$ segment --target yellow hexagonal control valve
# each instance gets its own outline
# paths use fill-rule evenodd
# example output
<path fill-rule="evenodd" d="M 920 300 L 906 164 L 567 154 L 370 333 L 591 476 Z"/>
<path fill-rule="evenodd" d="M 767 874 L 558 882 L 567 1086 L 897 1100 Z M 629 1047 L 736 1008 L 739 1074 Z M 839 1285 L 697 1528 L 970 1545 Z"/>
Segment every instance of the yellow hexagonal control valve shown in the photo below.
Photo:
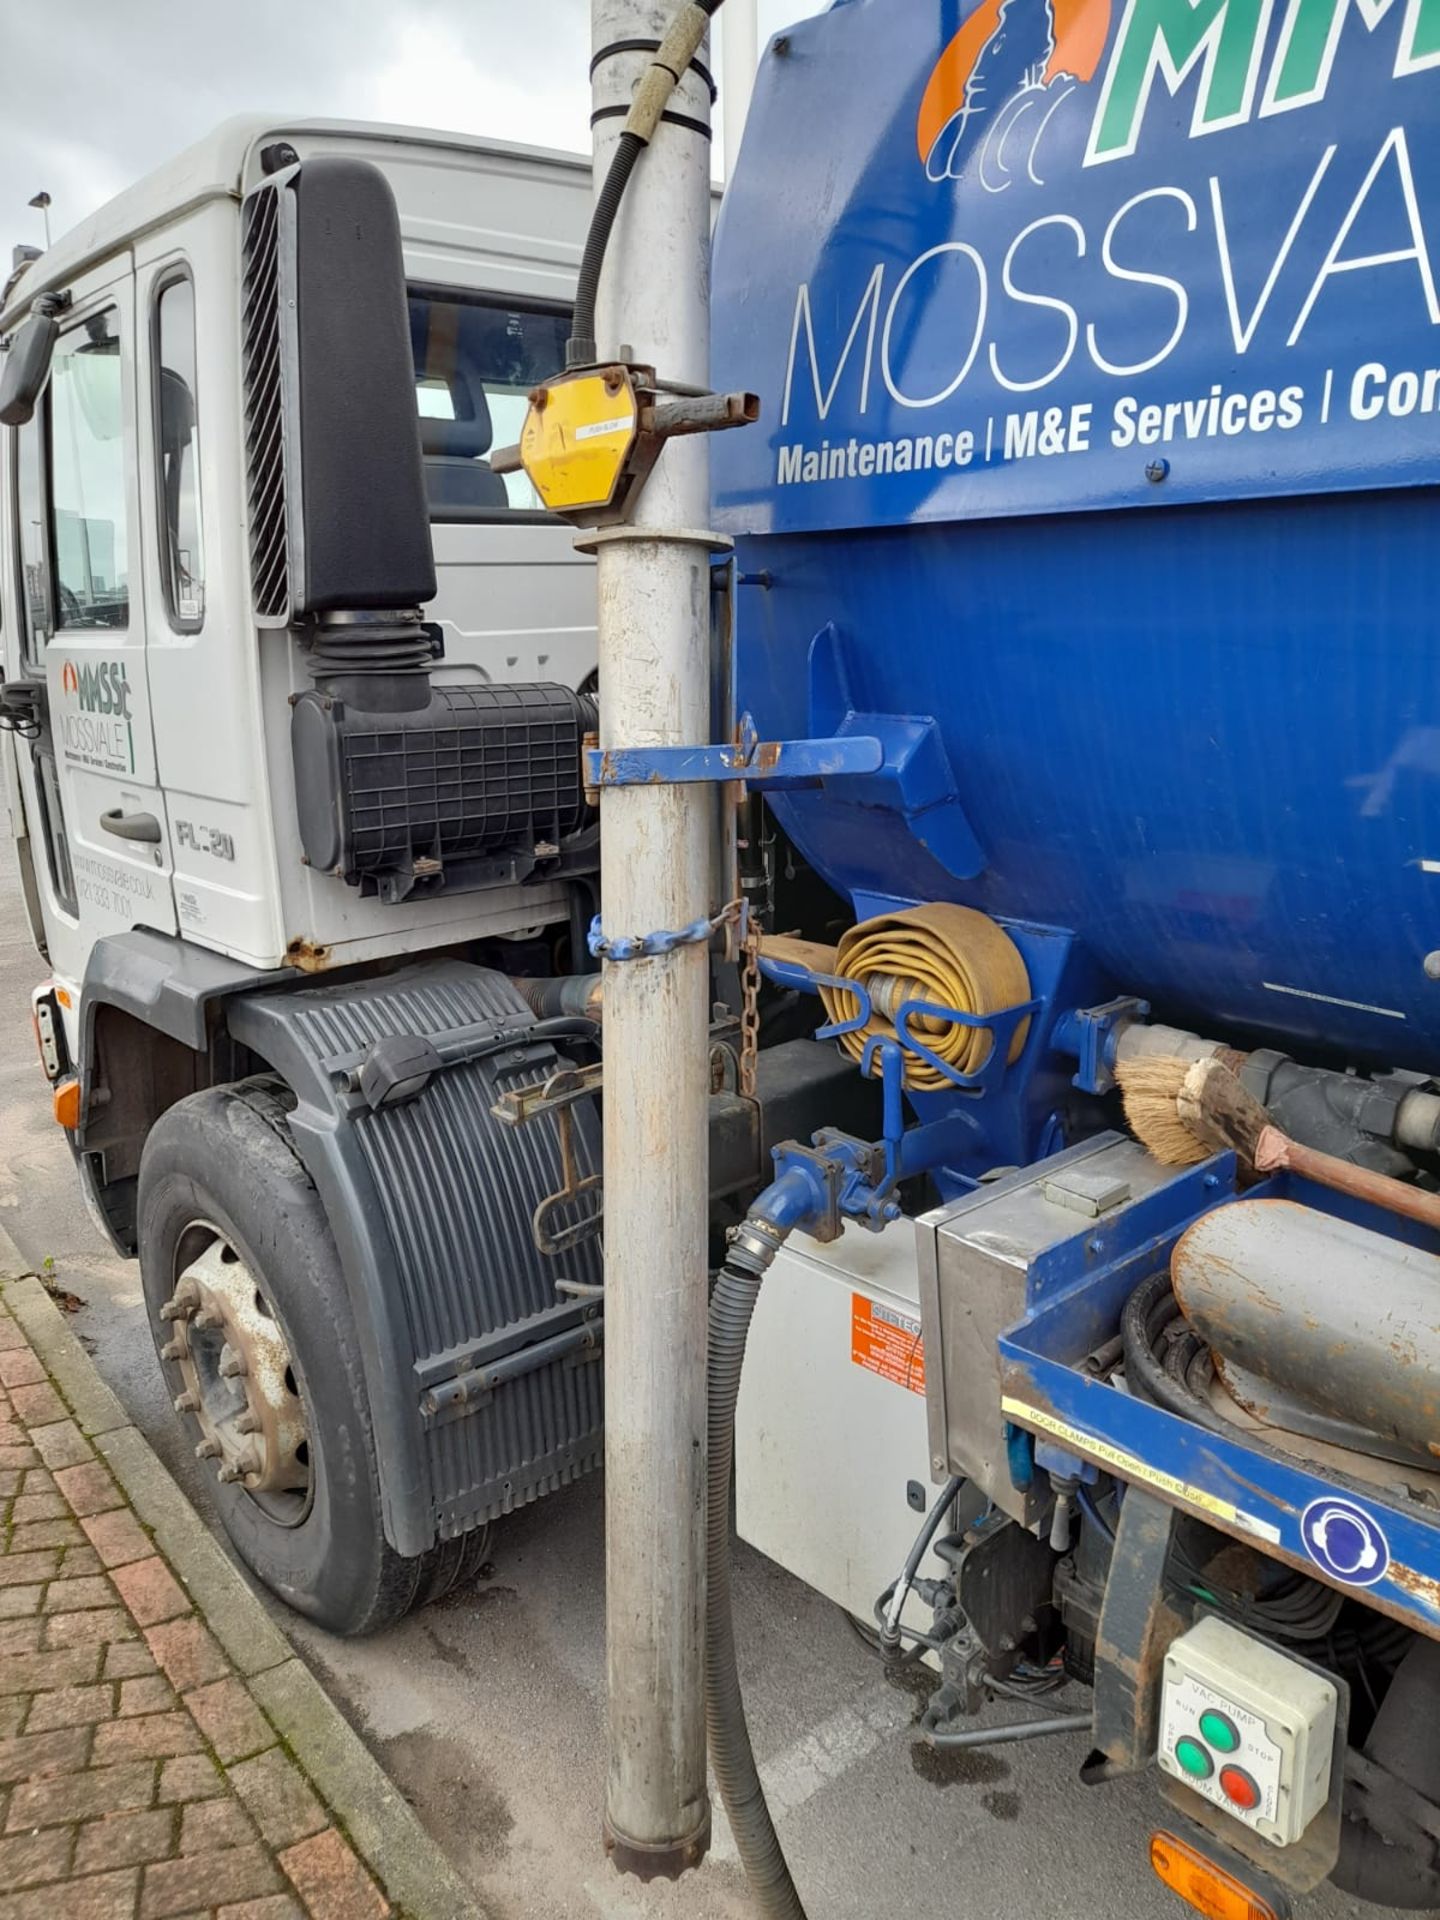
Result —
<path fill-rule="evenodd" d="M 520 458 L 526 473 L 547 509 L 563 514 L 602 509 L 612 504 L 639 433 L 639 404 L 631 375 L 623 366 L 611 366 L 563 376 L 534 391 L 520 441 Z"/>

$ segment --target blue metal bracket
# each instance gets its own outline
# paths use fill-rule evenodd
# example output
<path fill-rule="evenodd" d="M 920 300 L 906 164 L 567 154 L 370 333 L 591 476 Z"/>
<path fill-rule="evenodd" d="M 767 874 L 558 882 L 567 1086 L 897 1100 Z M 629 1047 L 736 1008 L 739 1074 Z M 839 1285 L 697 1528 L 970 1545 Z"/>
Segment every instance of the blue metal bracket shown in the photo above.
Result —
<path fill-rule="evenodd" d="M 772 1149 L 777 1184 L 783 1181 L 804 1193 L 803 1216 L 806 1231 L 822 1242 L 837 1237 L 847 1218 L 874 1232 L 902 1216 L 896 1192 L 902 1181 L 942 1165 L 963 1146 L 968 1124 L 956 1113 L 922 1125 L 906 1127 L 903 1094 L 904 1050 L 896 1039 L 876 1035 L 867 1044 L 863 1066 L 867 1073 L 878 1056 L 883 1093 L 882 1139 L 870 1144 L 830 1128 L 817 1132 L 808 1146 L 789 1140 Z"/>
<path fill-rule="evenodd" d="M 1052 1476 L 1061 1476 L 1092 1485 L 1098 1480 L 1099 1471 L 1095 1465 L 1052 1441 L 1041 1437 L 1035 1439 L 1033 1451 L 1034 1463 Z"/>
<path fill-rule="evenodd" d="M 1133 997 L 1121 997 L 1102 1005 L 1071 1010 L 1056 1023 L 1052 1043 L 1058 1052 L 1075 1056 L 1079 1064 L 1071 1083 L 1080 1091 L 1094 1095 L 1107 1094 L 1115 1085 L 1114 1067 L 1118 1037 L 1125 1027 L 1135 1021 L 1147 1019 L 1151 1010 L 1149 1002 Z"/>
<path fill-rule="evenodd" d="M 774 1147 L 775 1186 L 798 1187 L 804 1199 L 792 1224 L 801 1224 L 810 1236 L 823 1242 L 837 1238 L 847 1218 L 875 1233 L 903 1216 L 896 1191 L 901 1181 L 945 1163 L 962 1139 L 963 1125 L 954 1115 L 869 1144 L 829 1128 L 816 1133 L 808 1146 L 792 1139 Z"/>
<path fill-rule="evenodd" d="M 933 717 L 874 712 L 857 705 L 843 641 L 832 623 L 813 637 L 808 661 L 810 738 L 762 742 L 750 714 L 741 715 L 734 743 L 586 748 L 582 757 L 587 791 L 629 786 L 740 783 L 769 792 L 825 786 L 828 795 L 841 802 L 888 809 L 904 819 L 918 842 L 958 879 L 974 878 L 988 863 L 964 811 L 939 725 Z"/>
<path fill-rule="evenodd" d="M 885 762 L 881 740 L 860 733 L 833 738 L 764 742 L 759 739 L 749 714 L 742 716 L 737 742 L 730 744 L 585 749 L 585 784 L 596 789 L 641 785 L 725 783 L 739 781 L 769 789 L 811 785 L 833 776 L 875 775 Z"/>
<path fill-rule="evenodd" d="M 933 717 L 876 712 L 862 704 L 852 687 L 849 657 L 842 636 L 831 622 L 814 635 L 809 654 L 809 723 L 814 731 L 839 737 L 874 736 L 883 747 L 879 777 L 850 789 L 843 777 L 827 780 L 827 795 L 832 799 L 888 808 L 903 817 L 915 838 L 958 879 L 974 878 L 988 863 L 960 800 L 957 783 L 938 723 Z"/>

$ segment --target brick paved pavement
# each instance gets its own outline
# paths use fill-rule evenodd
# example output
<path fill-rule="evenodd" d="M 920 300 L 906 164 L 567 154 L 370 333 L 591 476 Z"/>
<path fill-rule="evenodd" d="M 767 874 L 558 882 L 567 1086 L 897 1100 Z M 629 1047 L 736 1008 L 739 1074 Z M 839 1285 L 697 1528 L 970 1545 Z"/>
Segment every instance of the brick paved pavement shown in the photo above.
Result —
<path fill-rule="evenodd" d="M 380 1920 L 394 1911 L 223 1649 L 79 1426 L 17 1320 L 0 1302 L 0 1920 L 156 1920 L 202 1914 L 232 1920 Z"/>

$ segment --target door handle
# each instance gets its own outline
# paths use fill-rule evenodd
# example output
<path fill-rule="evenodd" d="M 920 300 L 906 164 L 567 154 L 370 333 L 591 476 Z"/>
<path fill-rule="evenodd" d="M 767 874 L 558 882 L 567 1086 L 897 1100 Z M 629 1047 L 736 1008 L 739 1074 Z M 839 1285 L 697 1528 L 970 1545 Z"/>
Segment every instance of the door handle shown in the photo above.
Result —
<path fill-rule="evenodd" d="M 145 812 L 126 813 L 117 808 L 100 814 L 100 825 L 102 829 L 119 838 L 131 841 L 158 844 L 163 837 L 159 821 L 153 814 Z"/>

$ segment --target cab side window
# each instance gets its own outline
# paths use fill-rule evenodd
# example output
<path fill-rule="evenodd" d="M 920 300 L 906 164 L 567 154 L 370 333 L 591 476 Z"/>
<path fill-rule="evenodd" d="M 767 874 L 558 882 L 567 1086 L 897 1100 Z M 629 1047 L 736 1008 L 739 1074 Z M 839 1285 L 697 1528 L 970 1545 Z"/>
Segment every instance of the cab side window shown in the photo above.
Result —
<path fill-rule="evenodd" d="M 45 402 L 27 425 L 15 430 L 16 454 L 16 489 L 20 572 L 19 593 L 24 623 L 23 642 L 27 661 L 38 669 L 42 664 L 44 647 L 52 630 L 50 572 L 43 489 L 42 438 Z"/>
<path fill-rule="evenodd" d="M 157 295 L 153 340 L 155 426 L 160 504 L 161 571 L 170 623 L 180 631 L 198 631 L 204 620 L 205 563 L 200 495 L 194 283 L 185 275 L 165 281 Z"/>
<path fill-rule="evenodd" d="M 49 533 L 54 576 L 54 621 L 56 630 L 126 627 L 129 619 L 125 440 L 121 354 L 117 315 L 111 311 L 94 315 L 60 339 L 51 371 L 49 403 Z"/>
<path fill-rule="evenodd" d="M 474 295 L 411 287 L 409 311 L 421 437 L 432 522 L 491 522 L 510 514 L 543 512 L 543 504 L 524 472 L 500 475 L 489 464 L 494 447 L 518 442 L 528 409 L 528 394 L 564 364 L 570 319 L 568 311 L 554 306 L 513 304 Z"/>

